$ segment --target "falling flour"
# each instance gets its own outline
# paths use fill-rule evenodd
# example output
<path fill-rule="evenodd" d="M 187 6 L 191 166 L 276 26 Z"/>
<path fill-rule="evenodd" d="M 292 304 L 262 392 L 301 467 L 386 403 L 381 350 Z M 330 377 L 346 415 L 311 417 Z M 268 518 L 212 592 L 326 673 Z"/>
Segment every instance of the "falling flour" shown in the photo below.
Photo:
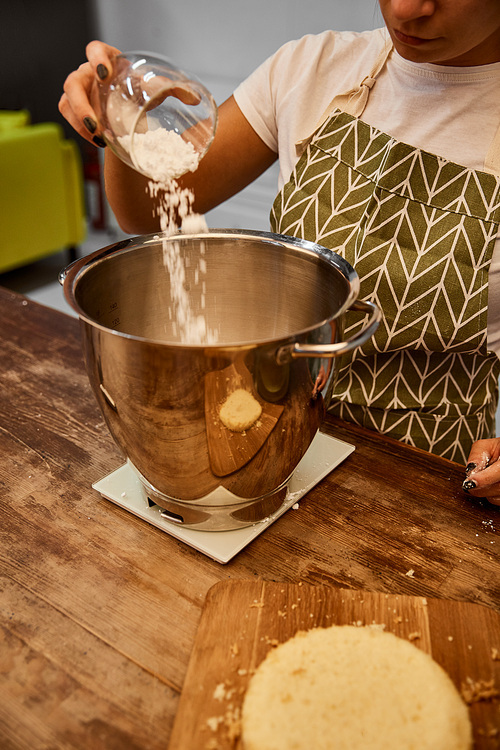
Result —
<path fill-rule="evenodd" d="M 180 242 L 169 238 L 178 232 L 180 222 L 181 232 L 195 234 L 207 232 L 208 228 L 204 217 L 193 210 L 194 196 L 193 191 L 179 186 L 176 179 L 187 172 L 197 169 L 200 158 L 192 144 L 173 131 L 160 129 L 135 134 L 132 140 L 130 136 L 123 136 L 120 140 L 122 144 L 131 154 L 131 158 L 140 171 L 151 176 L 147 188 L 150 196 L 155 199 L 156 210 L 163 236 L 163 254 L 164 264 L 170 276 L 172 307 L 169 312 L 174 333 L 184 344 L 210 344 L 218 341 L 218 332 L 209 329 L 204 314 L 194 314 L 189 294 L 186 288 L 186 273 L 185 262 L 180 251 Z M 201 284 L 201 308 L 205 306 L 205 282 L 203 277 L 206 272 L 205 249 L 204 242 L 200 242 L 200 249 L 195 270 L 195 283 Z"/>

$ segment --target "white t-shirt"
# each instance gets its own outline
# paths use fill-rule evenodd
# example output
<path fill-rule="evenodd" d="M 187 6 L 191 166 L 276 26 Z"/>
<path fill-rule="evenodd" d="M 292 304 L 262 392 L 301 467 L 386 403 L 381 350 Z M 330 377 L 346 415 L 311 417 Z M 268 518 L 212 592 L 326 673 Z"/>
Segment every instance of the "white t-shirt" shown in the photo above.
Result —
<path fill-rule="evenodd" d="M 362 120 L 401 141 L 470 168 L 483 170 L 486 155 L 500 125 L 500 63 L 471 67 L 456 67 L 414 63 L 406 60 L 393 51 L 370 93 Z M 278 154 L 280 164 L 279 189 L 287 182 L 297 161 L 296 142 L 312 133 L 334 96 L 357 87 L 372 70 L 374 63 L 388 36 L 385 28 L 361 33 L 326 31 L 318 35 L 309 35 L 286 44 L 267 60 L 234 91 L 236 101 L 243 114 L 266 145 Z M 500 239 L 496 242 L 489 274 L 488 345 L 500 357 Z"/>

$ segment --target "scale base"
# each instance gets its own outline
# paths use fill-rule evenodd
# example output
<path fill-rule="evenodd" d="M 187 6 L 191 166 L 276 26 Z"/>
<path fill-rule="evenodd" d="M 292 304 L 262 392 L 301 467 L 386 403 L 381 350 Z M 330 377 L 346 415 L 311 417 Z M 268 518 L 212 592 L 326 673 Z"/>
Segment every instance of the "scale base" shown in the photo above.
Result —
<path fill-rule="evenodd" d="M 220 563 L 225 564 L 230 560 L 289 509 L 296 505 L 303 496 L 353 452 L 355 447 L 318 431 L 308 450 L 299 463 L 288 484 L 284 501 L 276 511 L 257 523 L 236 529 L 224 531 L 207 531 L 184 527 L 176 524 L 162 516 L 163 509 L 156 505 L 150 505 L 143 484 L 129 464 L 125 464 L 104 478 L 91 486 L 105 498 L 118 505 L 170 535 Z"/>

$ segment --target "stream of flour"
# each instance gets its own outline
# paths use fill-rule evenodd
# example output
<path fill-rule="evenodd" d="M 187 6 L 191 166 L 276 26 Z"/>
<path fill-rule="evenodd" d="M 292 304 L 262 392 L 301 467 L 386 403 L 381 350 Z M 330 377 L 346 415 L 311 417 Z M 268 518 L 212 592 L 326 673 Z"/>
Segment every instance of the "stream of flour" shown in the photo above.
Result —
<path fill-rule="evenodd" d="M 208 231 L 205 218 L 193 211 L 194 195 L 189 189 L 180 188 L 176 180 L 180 176 L 197 168 L 200 157 L 190 142 L 186 141 L 177 133 L 163 129 L 134 134 L 132 143 L 130 136 L 124 136 L 120 139 L 122 146 L 131 152 L 132 159 L 140 171 L 151 176 L 147 188 L 150 196 L 154 199 L 162 233 L 164 265 L 169 274 L 172 306 L 169 311 L 173 332 L 181 343 L 191 345 L 217 343 L 218 331 L 209 329 L 204 312 L 193 313 L 190 295 L 186 287 L 186 264 L 181 252 L 181 243 L 172 237 L 180 230 L 185 234 L 201 234 Z M 195 285 L 201 284 L 201 309 L 205 309 L 206 275 L 205 243 L 201 240 L 194 273 Z"/>

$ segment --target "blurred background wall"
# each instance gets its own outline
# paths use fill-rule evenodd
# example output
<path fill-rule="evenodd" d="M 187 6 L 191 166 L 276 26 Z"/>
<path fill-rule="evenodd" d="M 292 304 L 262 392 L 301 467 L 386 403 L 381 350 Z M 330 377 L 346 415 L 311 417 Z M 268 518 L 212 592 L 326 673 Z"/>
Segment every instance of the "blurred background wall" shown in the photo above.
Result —
<path fill-rule="evenodd" d="M 86 43 L 94 38 L 99 38 L 123 50 L 136 49 L 164 54 L 179 66 L 195 73 L 212 92 L 218 103 L 223 101 L 241 80 L 284 42 L 308 33 L 316 33 L 328 28 L 361 30 L 377 27 L 382 23 L 377 0 L 216 0 L 140 0 L 51 0 L 50 4 L 36 0 L 18 0 L 14 3 L 0 2 L 0 46 L 3 64 L 0 82 L 0 109 L 28 108 L 34 121 L 59 121 L 70 137 L 74 134 L 58 114 L 57 105 L 66 75 L 84 61 Z M 273 168 L 240 194 L 208 215 L 209 226 L 267 229 L 269 211 L 276 192 L 277 170 Z M 76 135 L 85 162 L 92 166 L 96 156 Z"/>

